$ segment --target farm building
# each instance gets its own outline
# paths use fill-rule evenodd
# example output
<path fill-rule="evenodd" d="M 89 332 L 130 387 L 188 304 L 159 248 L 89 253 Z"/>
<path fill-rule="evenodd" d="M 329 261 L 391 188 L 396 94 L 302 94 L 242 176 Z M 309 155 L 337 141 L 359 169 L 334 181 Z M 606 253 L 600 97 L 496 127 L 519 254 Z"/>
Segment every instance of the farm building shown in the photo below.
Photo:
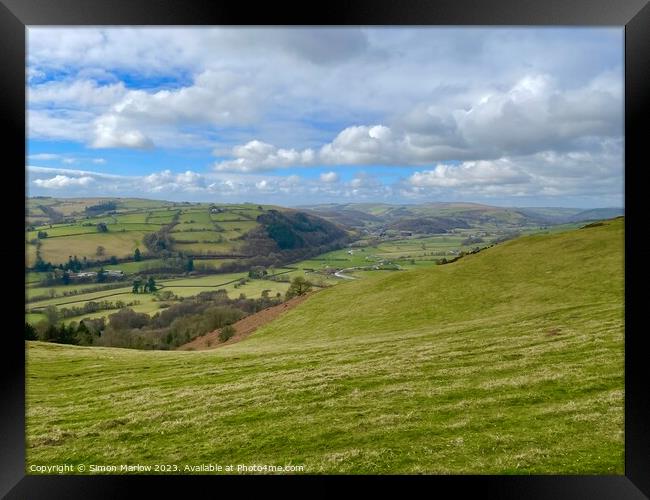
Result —
<path fill-rule="evenodd" d="M 88 272 L 70 273 L 70 278 L 73 279 L 78 279 L 93 278 L 97 276 L 97 273 L 92 271 L 86 271 Z"/>

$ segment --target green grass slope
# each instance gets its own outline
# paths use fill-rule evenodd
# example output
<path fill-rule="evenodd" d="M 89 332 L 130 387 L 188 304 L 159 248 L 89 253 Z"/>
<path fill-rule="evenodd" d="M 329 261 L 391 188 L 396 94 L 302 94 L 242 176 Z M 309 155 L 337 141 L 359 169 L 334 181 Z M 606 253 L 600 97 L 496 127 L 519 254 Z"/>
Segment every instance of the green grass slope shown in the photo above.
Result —
<path fill-rule="evenodd" d="M 145 352 L 28 343 L 27 364 L 27 471 L 31 464 L 74 463 L 92 464 L 163 463 L 178 465 L 209 463 L 230 464 L 304 465 L 306 473 L 468 473 L 507 474 L 547 473 L 622 474 L 624 461 L 624 351 L 623 222 L 621 218 L 600 226 L 555 234 L 522 237 L 444 266 L 411 271 L 386 273 L 323 290 L 240 343 L 210 352 Z"/>

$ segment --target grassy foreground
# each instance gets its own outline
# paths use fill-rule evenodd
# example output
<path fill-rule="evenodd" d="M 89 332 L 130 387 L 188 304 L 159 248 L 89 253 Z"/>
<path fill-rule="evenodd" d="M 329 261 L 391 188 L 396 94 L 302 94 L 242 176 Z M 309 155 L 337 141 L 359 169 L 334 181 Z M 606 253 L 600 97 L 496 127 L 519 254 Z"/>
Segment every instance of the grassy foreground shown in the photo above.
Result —
<path fill-rule="evenodd" d="M 31 465 L 70 464 L 175 464 L 182 473 L 185 465 L 216 464 L 305 465 L 304 473 L 472 473 L 502 474 L 547 473 L 622 474 L 624 465 L 624 348 L 623 219 L 617 219 L 604 225 L 557 234 L 521 237 L 450 264 L 427 269 L 387 273 L 324 290 L 240 343 L 211 352 L 151 352 L 27 343 L 27 474 Z"/>

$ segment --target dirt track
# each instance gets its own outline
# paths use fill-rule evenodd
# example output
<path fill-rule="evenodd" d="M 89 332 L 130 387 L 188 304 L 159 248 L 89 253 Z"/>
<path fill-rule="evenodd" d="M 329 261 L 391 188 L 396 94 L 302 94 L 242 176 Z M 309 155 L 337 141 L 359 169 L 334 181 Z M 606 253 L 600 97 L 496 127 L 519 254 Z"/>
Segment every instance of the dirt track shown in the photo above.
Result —
<path fill-rule="evenodd" d="M 233 324 L 236 331 L 235 335 L 226 342 L 220 342 L 218 336 L 221 330 L 218 329 L 195 339 L 188 343 L 178 347 L 177 350 L 202 350 L 213 349 L 232 344 L 244 339 L 252 333 L 258 328 L 273 320 L 285 312 L 293 308 L 305 300 L 315 292 L 312 292 L 305 295 L 296 297 L 276 306 L 270 307 L 259 312 L 246 317 Z"/>

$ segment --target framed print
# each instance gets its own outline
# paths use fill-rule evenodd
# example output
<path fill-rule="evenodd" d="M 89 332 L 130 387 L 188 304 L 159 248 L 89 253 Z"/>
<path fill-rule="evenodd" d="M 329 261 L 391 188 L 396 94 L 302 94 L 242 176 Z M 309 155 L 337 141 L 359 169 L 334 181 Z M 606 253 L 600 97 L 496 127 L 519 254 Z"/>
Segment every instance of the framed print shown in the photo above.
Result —
<path fill-rule="evenodd" d="M 8 205 L 24 206 L 24 217 L 7 210 L 6 269 L 26 285 L 23 299 L 7 283 L 0 492 L 10 498 L 125 495 L 139 481 L 169 490 L 189 484 L 289 481 L 305 487 L 363 480 L 400 488 L 408 482 L 496 498 L 643 498 L 650 494 L 647 377 L 641 315 L 643 292 L 631 293 L 635 282 L 644 280 L 640 223 L 644 119 L 648 104 L 650 6 L 644 0 L 539 3 L 505 0 L 485 2 L 331 2 L 309 11 L 276 4 L 252 8 L 230 2 L 1 1 L 0 16 L 4 69 L 0 83 L 7 144 Z M 23 268 L 12 263 L 16 255 L 25 255 Z"/>

